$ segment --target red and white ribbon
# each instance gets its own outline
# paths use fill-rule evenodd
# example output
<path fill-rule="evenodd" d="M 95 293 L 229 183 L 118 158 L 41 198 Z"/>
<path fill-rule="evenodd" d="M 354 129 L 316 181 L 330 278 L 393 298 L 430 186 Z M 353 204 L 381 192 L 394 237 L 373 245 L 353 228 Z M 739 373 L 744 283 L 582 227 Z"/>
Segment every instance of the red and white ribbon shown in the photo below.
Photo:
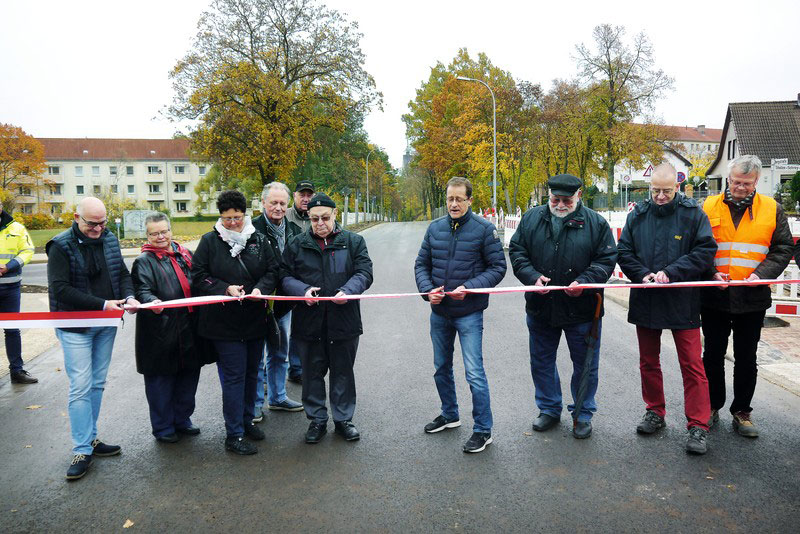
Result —
<path fill-rule="evenodd" d="M 123 311 L 76 311 L 72 312 L 32 312 L 10 313 L 0 313 L 0 327 L 21 329 L 30 328 L 59 328 L 105 326 L 117 327 L 123 315 Z"/>
<path fill-rule="evenodd" d="M 766 279 L 753 281 L 707 281 L 677 282 L 664 284 L 656 283 L 623 283 L 581 284 L 573 286 L 520 286 L 467 289 L 463 292 L 470 294 L 496 294 L 556 291 L 582 289 L 669 289 L 674 288 L 747 286 L 785 284 L 799 284 L 800 279 Z M 0 313 L 0 328 L 56 328 L 106 326 L 118 326 L 122 315 L 121 311 L 80 311 L 78 312 L 42 312 Z M 156 303 L 145 303 L 136 307 L 125 305 L 126 310 L 137 310 L 159 309 L 234 303 L 244 300 L 303 301 L 313 301 L 387 299 L 424 296 L 431 293 L 394 293 L 370 294 L 317 297 L 270 295 L 248 295 L 243 297 L 221 296 L 206 296 L 178 299 Z M 451 295 L 452 291 L 444 294 Z"/>

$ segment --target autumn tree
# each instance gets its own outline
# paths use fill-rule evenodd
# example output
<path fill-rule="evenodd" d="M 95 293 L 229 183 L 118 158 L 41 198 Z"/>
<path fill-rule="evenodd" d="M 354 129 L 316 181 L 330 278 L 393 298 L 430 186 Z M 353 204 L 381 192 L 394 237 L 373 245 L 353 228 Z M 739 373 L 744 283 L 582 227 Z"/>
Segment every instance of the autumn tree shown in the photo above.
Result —
<path fill-rule="evenodd" d="M 653 109 L 654 102 L 667 90 L 672 88 L 673 79 L 655 66 L 654 50 L 645 33 L 638 33 L 630 44 L 624 41 L 625 27 L 603 24 L 594 28 L 593 35 L 594 44 L 592 48 L 583 44 L 577 45 L 577 61 L 580 75 L 593 86 L 596 97 L 600 103 L 602 115 L 599 125 L 604 138 L 602 165 L 607 178 L 609 206 L 613 197 L 614 166 L 626 156 L 620 152 L 635 131 L 628 125 Z"/>
<path fill-rule="evenodd" d="M 44 146 L 37 140 L 25 132 L 22 128 L 9 124 L 0 123 L 0 200 L 4 211 L 12 213 L 16 205 L 17 197 L 21 188 L 32 195 L 42 191 L 49 182 L 43 178 L 45 172 L 47 168 L 44 156 Z"/>
<path fill-rule="evenodd" d="M 346 20 L 339 12 L 325 7 L 315 0 L 213 0 L 210 10 L 201 16 L 192 49 L 170 72 L 176 97 L 167 112 L 173 119 L 196 121 L 197 127 L 191 134 L 193 150 L 197 158 L 217 163 L 226 177 L 257 176 L 263 184 L 290 176 L 307 151 L 315 149 L 319 141 L 315 134 L 321 127 L 342 133 L 350 112 L 363 112 L 380 100 L 373 79 L 363 68 L 364 61 L 357 24 Z"/>

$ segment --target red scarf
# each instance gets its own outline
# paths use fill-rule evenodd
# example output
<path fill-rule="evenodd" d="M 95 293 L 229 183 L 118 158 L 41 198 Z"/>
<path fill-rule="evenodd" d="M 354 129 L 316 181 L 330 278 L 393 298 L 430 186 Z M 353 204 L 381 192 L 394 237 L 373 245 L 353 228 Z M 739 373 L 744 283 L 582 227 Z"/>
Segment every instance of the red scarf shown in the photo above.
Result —
<path fill-rule="evenodd" d="M 185 248 L 173 240 L 171 244 L 175 246 L 170 246 L 165 249 L 155 247 L 149 243 L 142 246 L 142 252 L 149 252 L 153 254 L 159 259 L 168 256 L 170 260 L 184 294 L 186 298 L 191 297 L 191 290 L 189 282 L 185 274 L 178 263 L 176 257 L 179 253 L 186 264 L 187 268 L 191 270 L 192 262 L 191 253 Z M 194 309 L 189 306 L 190 314 Z"/>

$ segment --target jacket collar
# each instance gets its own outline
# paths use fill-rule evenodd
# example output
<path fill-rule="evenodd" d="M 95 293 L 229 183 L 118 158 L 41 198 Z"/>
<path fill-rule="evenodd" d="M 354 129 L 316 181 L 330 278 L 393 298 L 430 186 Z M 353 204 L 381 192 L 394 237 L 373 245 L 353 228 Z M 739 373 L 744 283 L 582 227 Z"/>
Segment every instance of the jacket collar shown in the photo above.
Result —
<path fill-rule="evenodd" d="M 461 226 L 463 226 L 471 217 L 472 213 L 469 207 L 464 215 L 454 220 L 448 213 L 448 218 L 450 225 L 451 230 L 454 231 Z"/>
<path fill-rule="evenodd" d="M 3 230 L 14 221 L 13 217 L 6 211 L 4 209 L 0 215 L 0 231 Z"/>

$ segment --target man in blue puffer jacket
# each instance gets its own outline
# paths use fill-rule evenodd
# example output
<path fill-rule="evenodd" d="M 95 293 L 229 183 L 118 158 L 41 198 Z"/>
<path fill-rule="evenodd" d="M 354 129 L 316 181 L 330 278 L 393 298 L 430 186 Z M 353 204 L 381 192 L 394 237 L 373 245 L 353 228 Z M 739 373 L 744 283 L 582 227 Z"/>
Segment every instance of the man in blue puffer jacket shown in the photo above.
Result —
<path fill-rule="evenodd" d="M 453 357 L 455 334 L 459 336 L 467 379 L 473 397 L 473 434 L 463 447 L 464 452 L 476 453 L 484 450 L 491 441 L 492 418 L 488 385 L 482 359 L 483 312 L 488 306 L 489 295 L 464 293 L 466 289 L 490 288 L 500 283 L 506 272 L 505 255 L 495 227 L 483 218 L 473 216 L 470 208 L 472 201 L 472 185 L 466 178 L 454 177 L 447 183 L 446 194 L 448 215 L 432 222 L 427 231 L 415 263 L 415 276 L 419 292 L 432 293 L 424 298 L 431 303 L 430 330 L 433 345 L 435 370 L 434 379 L 442 403 L 441 414 L 425 427 L 425 432 L 432 433 L 460 426 L 460 421 L 453 374 Z"/>

